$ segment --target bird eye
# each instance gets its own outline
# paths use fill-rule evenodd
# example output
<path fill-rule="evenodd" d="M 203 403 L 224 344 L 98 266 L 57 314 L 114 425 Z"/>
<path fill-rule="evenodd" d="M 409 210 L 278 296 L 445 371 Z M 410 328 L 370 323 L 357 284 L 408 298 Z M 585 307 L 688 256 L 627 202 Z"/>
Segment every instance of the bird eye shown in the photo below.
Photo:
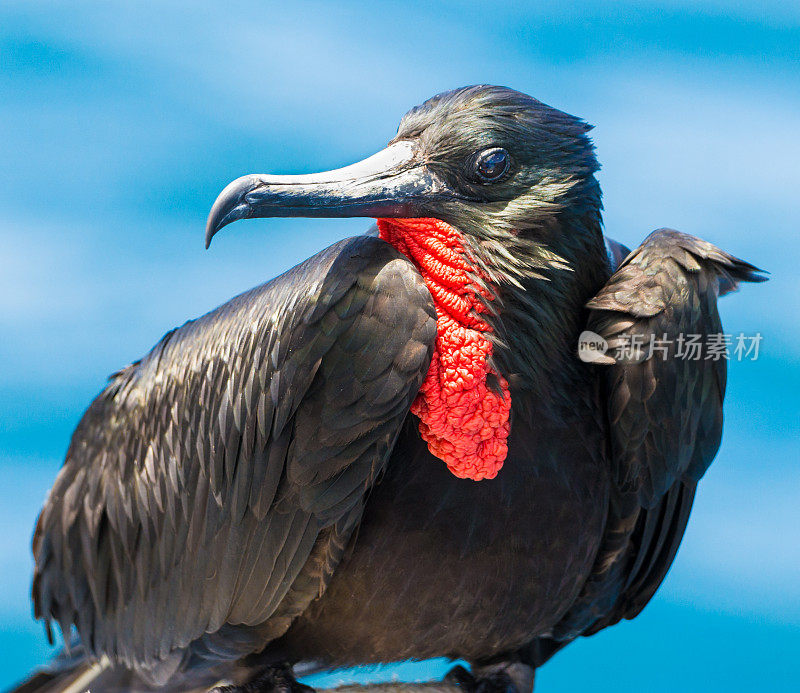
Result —
<path fill-rule="evenodd" d="M 509 156 L 507 151 L 502 148 L 493 148 L 482 151 L 477 157 L 475 161 L 475 167 L 479 178 L 486 182 L 494 182 L 505 174 L 509 167 Z"/>

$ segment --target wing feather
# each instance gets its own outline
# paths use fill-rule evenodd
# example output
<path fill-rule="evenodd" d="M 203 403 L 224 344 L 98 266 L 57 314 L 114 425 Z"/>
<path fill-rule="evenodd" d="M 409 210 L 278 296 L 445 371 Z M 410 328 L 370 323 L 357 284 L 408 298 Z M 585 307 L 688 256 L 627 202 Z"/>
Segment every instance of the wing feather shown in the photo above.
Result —
<path fill-rule="evenodd" d="M 627 343 L 649 344 L 650 335 L 668 345 L 666 358 L 660 353 L 638 358 L 618 358 L 610 365 L 600 365 L 609 426 L 611 478 L 614 483 L 605 534 L 594 569 L 577 601 L 554 630 L 553 640 L 563 643 L 581 634 L 589 635 L 624 618 L 634 618 L 653 595 L 672 563 L 685 530 L 697 484 L 715 456 L 720 443 L 726 372 L 725 359 L 684 359 L 675 353 L 679 334 L 706 336 L 723 332 L 716 305 L 718 296 L 735 288 L 739 282 L 756 282 L 765 280 L 758 269 L 697 238 L 667 229 L 653 232 L 638 249 L 628 255 L 599 294 L 589 302 L 590 316 L 587 327 L 604 337 L 612 348 Z"/>
<path fill-rule="evenodd" d="M 197 652 L 238 657 L 280 633 L 324 587 L 360 514 L 363 498 L 384 465 L 429 364 L 436 327 L 432 299 L 414 266 L 389 245 L 375 238 L 362 237 L 338 243 L 280 277 L 167 334 L 148 356 L 117 373 L 86 413 L 74 435 L 65 462 L 41 514 L 34 539 L 36 570 L 33 591 L 37 616 L 76 626 L 84 644 L 97 655 L 106 654 L 156 680 L 172 674 L 192 645 Z"/>

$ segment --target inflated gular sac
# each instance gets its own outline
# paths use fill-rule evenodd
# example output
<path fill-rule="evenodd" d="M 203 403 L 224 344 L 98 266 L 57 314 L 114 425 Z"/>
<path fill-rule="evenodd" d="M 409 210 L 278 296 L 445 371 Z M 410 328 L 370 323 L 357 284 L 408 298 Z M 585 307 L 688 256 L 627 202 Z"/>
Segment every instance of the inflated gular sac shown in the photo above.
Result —
<path fill-rule="evenodd" d="M 495 478 L 507 455 L 511 398 L 506 380 L 492 369 L 489 363 L 493 346 L 487 335 L 493 329 L 480 315 L 486 311 L 485 300 L 492 300 L 486 289 L 476 284 L 473 278 L 481 272 L 469 262 L 461 232 L 441 220 L 421 218 L 417 219 L 378 219 L 380 236 L 412 260 L 419 270 L 433 298 L 437 313 L 437 335 L 434 353 L 428 372 L 410 411 L 420 418 L 419 431 L 432 453 L 443 460 L 454 475 L 475 480 Z M 495 378 L 500 391 L 487 385 L 488 376 Z"/>

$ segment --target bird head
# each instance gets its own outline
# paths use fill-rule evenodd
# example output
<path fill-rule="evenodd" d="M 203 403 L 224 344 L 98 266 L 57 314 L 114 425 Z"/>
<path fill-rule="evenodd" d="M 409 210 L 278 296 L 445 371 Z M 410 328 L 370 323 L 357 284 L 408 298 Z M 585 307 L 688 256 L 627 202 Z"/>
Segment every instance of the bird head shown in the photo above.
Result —
<path fill-rule="evenodd" d="M 210 213 L 206 234 L 207 245 L 220 229 L 235 220 L 260 217 L 329 217 L 436 218 L 450 224 L 466 236 L 479 259 L 484 259 L 490 270 L 524 271 L 505 250 L 531 240 L 544 249 L 543 257 L 516 259 L 524 265 L 525 259 L 559 262 L 560 250 L 576 243 L 576 239 L 560 237 L 552 219 L 567 212 L 599 215 L 600 201 L 594 174 L 599 168 L 587 133 L 590 125 L 522 93 L 503 87 L 477 85 L 442 93 L 411 109 L 401 120 L 397 133 L 386 148 L 361 162 L 331 171 L 306 175 L 246 175 L 230 183 L 219 196 Z M 491 265 L 505 257 L 512 267 Z"/>

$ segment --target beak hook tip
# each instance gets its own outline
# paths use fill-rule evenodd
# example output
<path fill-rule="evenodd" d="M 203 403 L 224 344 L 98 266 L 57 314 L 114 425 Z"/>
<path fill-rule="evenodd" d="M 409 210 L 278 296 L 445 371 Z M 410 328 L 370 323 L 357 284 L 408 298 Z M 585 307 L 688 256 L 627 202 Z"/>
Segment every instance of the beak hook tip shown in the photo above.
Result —
<path fill-rule="evenodd" d="M 249 208 L 245 198 L 246 194 L 254 189 L 259 182 L 254 176 L 250 175 L 237 179 L 224 188 L 213 204 L 206 223 L 205 242 L 206 250 L 210 245 L 212 238 L 225 226 L 237 220 L 248 216 Z"/>

